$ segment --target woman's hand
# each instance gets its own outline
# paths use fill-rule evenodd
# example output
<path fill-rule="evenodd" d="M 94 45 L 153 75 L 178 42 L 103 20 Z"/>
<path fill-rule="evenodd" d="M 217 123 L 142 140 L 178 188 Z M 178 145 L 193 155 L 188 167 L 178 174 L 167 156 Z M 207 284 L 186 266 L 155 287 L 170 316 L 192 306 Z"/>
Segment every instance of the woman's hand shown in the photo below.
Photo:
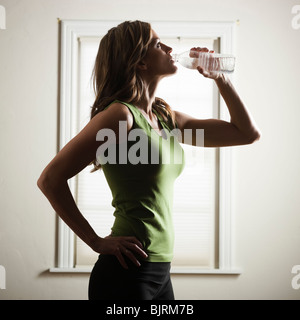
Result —
<path fill-rule="evenodd" d="M 136 254 L 140 255 L 143 258 L 147 258 L 148 256 L 142 249 L 143 247 L 140 241 L 139 241 L 134 237 L 128 237 L 124 236 L 116 237 L 110 235 L 104 238 L 98 237 L 91 246 L 93 250 L 101 254 L 106 254 L 115 255 L 119 261 L 122 266 L 126 269 L 129 269 L 126 263 L 123 255 L 127 256 L 137 267 L 141 265 L 135 255 Z"/>
<path fill-rule="evenodd" d="M 214 58 L 212 55 L 209 59 L 208 63 L 206 63 L 206 69 L 200 66 L 197 66 L 197 71 L 198 69 L 199 73 L 203 75 L 204 77 L 216 80 L 217 79 L 221 76 L 220 73 L 219 73 L 215 71 L 210 71 L 213 67 L 214 65 L 214 69 L 218 69 L 218 58 Z M 214 53 L 214 50 L 210 50 L 207 48 L 195 47 L 190 50 L 190 57 L 194 58 L 198 58 L 199 56 L 199 52 L 212 53 Z"/>

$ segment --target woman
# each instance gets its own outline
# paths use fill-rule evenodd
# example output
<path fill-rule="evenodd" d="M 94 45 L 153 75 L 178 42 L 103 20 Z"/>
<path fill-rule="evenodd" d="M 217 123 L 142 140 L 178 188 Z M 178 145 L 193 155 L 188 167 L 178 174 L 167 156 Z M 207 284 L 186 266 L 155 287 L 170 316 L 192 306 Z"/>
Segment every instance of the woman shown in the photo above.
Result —
<path fill-rule="evenodd" d="M 215 119 L 203 120 L 193 118 L 181 112 L 173 111 L 165 101 L 155 97 L 155 92 L 160 79 L 176 73 L 177 68 L 171 57 L 171 48 L 161 42 L 149 23 L 135 21 L 125 22 L 110 30 L 101 40 L 94 68 L 94 83 L 96 98 L 91 113 L 91 119 L 84 129 L 65 146 L 45 168 L 38 181 L 38 185 L 58 214 L 75 233 L 95 251 L 100 254 L 90 277 L 89 292 L 89 299 L 175 299 L 169 274 L 173 245 L 173 234 L 171 210 L 173 183 L 182 170 L 183 162 L 162 163 L 162 158 L 170 153 L 176 156 L 182 152 L 176 139 L 170 144 L 172 129 L 176 128 L 183 132 L 188 128 L 192 134 L 192 143 L 196 145 L 196 129 L 204 129 L 204 147 L 218 147 L 248 144 L 258 140 L 260 135 L 247 110 L 226 75 L 212 74 L 198 67 L 199 73 L 206 77 L 214 79 L 227 105 L 231 118 L 230 122 Z M 112 192 L 115 219 L 111 235 L 104 238 L 97 235 L 77 207 L 66 182 L 92 162 L 95 170 L 102 168 Z M 131 163 L 127 156 L 121 160 L 120 154 L 125 150 L 129 153 L 134 141 L 128 137 L 137 129 L 142 130 L 145 140 L 152 143 L 150 148 L 158 156 L 159 162 Z M 116 139 L 114 143 L 108 143 L 96 136 L 106 128 L 115 134 Z M 101 149 L 106 143 L 109 155 L 111 146 L 116 146 L 117 154 L 115 162 Z M 198 51 L 209 51 L 205 48 L 193 48 Z"/>

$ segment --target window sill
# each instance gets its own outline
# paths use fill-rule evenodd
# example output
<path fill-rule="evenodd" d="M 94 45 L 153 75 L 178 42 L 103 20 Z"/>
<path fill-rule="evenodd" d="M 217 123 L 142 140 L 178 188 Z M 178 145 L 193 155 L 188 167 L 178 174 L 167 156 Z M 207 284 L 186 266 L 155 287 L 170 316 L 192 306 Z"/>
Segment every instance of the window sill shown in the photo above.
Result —
<path fill-rule="evenodd" d="M 171 274 L 183 274 L 216 275 L 239 275 L 242 273 L 240 269 L 205 269 L 194 267 L 172 267 L 171 270 Z M 90 273 L 92 269 L 92 266 L 79 266 L 81 267 L 67 268 L 50 268 L 49 271 L 51 273 Z"/>

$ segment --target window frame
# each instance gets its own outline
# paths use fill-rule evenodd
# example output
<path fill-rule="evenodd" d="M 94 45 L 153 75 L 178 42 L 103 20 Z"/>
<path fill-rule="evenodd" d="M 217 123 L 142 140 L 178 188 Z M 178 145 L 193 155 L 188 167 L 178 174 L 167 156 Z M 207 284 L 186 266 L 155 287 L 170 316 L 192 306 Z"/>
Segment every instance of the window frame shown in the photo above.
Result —
<path fill-rule="evenodd" d="M 115 20 L 106 21 L 88 20 L 60 20 L 61 45 L 60 60 L 60 99 L 59 130 L 59 149 L 66 145 L 77 133 L 78 98 L 76 89 L 78 82 L 78 61 L 79 41 L 80 37 L 104 36 L 108 30 L 122 22 Z M 233 223 L 231 199 L 232 193 L 232 148 L 219 148 L 219 171 L 218 206 L 219 210 L 218 221 L 218 250 L 217 254 L 218 268 L 208 269 L 181 267 L 173 267 L 170 273 L 177 274 L 240 274 L 240 270 L 233 267 Z M 149 21 L 154 29 L 158 32 L 161 37 L 201 37 L 218 38 L 220 42 L 220 53 L 235 53 L 235 22 L 201 22 Z M 57 265 L 49 270 L 53 272 L 90 272 L 91 268 L 81 268 L 75 267 L 75 236 L 71 229 L 58 217 L 57 248 Z M 229 121 L 229 114 L 224 101 L 219 95 L 220 111 L 219 118 Z M 71 192 L 75 196 L 76 188 L 76 181 L 74 177 L 68 181 Z M 234 75 L 230 75 L 232 82 Z"/>

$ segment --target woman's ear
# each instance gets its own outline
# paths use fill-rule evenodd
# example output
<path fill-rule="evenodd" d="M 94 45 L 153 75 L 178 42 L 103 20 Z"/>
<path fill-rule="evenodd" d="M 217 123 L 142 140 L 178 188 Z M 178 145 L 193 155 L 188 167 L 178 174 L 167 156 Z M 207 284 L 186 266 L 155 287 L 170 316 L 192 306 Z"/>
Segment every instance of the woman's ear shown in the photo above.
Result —
<path fill-rule="evenodd" d="M 138 69 L 141 70 L 147 70 L 147 65 L 143 60 L 139 62 L 137 66 Z"/>

